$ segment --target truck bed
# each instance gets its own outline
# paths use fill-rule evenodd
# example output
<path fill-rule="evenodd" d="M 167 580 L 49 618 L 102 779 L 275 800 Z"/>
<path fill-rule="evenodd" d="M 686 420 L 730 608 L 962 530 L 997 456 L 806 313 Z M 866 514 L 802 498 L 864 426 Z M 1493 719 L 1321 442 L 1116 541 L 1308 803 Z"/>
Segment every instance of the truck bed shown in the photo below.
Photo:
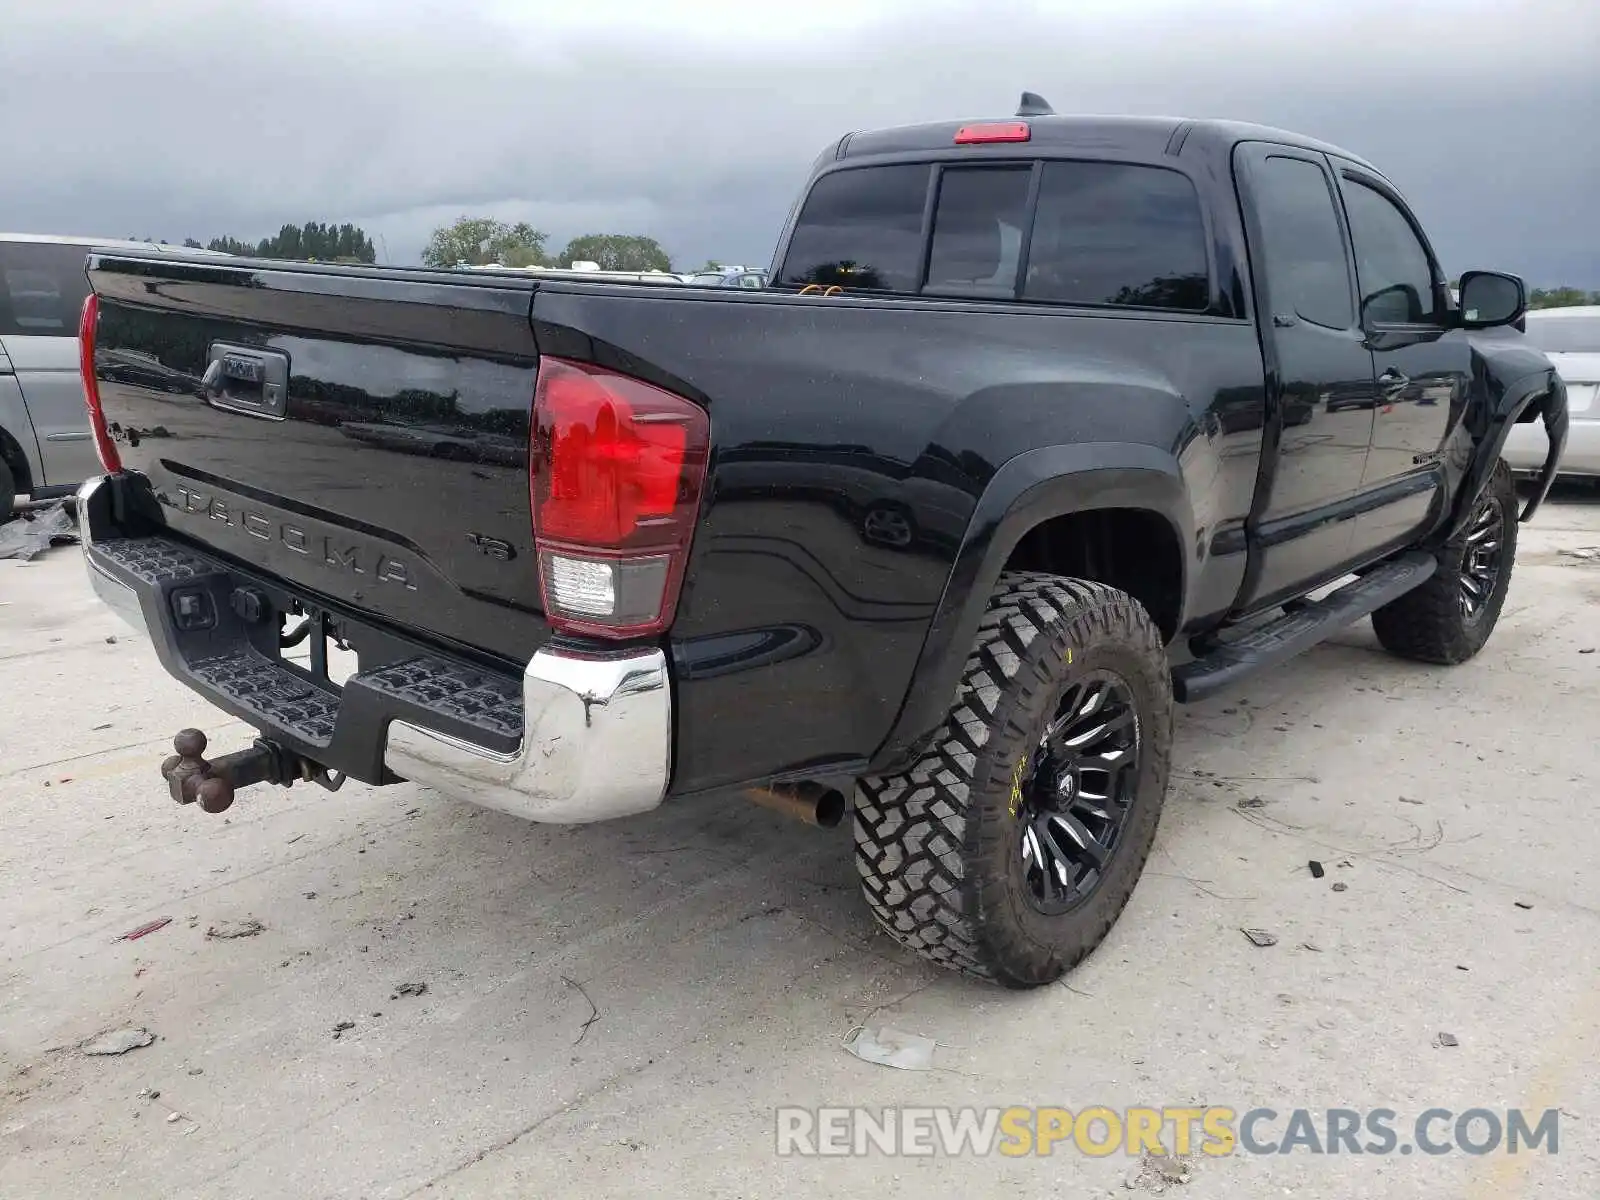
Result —
<path fill-rule="evenodd" d="M 126 468 L 147 475 L 155 498 L 138 517 L 201 551 L 229 556 L 410 636 L 491 657 L 516 671 L 549 639 L 534 562 L 527 456 L 531 402 L 540 354 L 598 364 L 684 396 L 710 413 L 710 466 L 676 619 L 665 639 L 675 697 L 674 793 L 862 765 L 884 750 L 921 663 L 948 657 L 952 625 L 937 621 L 958 558 L 991 531 L 972 528 L 978 500 L 1003 464 L 1042 447 L 1068 447 L 1093 464 L 1104 446 L 1180 446 L 1201 529 L 1248 508 L 1261 429 L 1260 350 L 1249 321 L 1141 312 L 1068 313 L 1035 305 L 924 299 L 803 297 L 790 293 L 539 279 L 513 275 L 98 256 L 90 265 L 101 311 L 97 348 L 103 405 Z M 283 420 L 199 403 L 201 380 L 219 343 L 288 357 Z M 156 387 L 145 374 L 120 383 L 111 362 L 132 351 L 185 378 L 186 389 Z M 1196 604 L 1226 604 L 1244 564 L 1209 574 L 1221 586 Z M 1194 414 L 1209 411 L 1224 418 L 1201 427 Z"/>

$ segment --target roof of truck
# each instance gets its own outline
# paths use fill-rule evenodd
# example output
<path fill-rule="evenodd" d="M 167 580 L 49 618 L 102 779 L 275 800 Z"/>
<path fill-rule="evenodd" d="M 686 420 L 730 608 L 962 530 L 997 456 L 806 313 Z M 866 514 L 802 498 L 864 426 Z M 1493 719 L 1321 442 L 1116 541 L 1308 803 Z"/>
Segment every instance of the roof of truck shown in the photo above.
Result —
<path fill-rule="evenodd" d="M 1081 153 L 1093 156 L 1126 155 L 1142 158 L 1177 155 L 1188 140 L 1197 139 L 1227 151 L 1240 141 L 1268 141 L 1340 156 L 1369 167 L 1363 158 L 1339 147 L 1308 136 L 1267 126 L 1235 121 L 1156 116 L 1051 115 L 1010 115 L 918 124 L 850 134 L 836 144 L 834 157 L 840 160 L 935 151 L 956 151 L 956 132 L 970 125 L 1026 123 L 1029 127 L 1028 141 L 959 146 L 960 151 L 989 152 L 1013 157 Z"/>

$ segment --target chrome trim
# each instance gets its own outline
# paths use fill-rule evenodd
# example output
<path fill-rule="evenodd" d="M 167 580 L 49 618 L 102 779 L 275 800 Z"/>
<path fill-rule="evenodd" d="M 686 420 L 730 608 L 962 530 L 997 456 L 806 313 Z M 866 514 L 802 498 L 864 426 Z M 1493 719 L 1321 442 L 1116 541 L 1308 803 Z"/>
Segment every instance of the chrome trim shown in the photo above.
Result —
<path fill-rule="evenodd" d="M 85 482 L 76 492 L 76 510 L 79 539 L 91 588 L 105 605 L 137 631 L 148 636 L 148 629 L 138 595 L 131 587 L 108 574 L 93 561 L 89 551 L 95 540 L 93 528 L 97 503 L 97 494 L 108 482 L 105 477 L 95 477 Z"/>
<path fill-rule="evenodd" d="M 569 825 L 636 815 L 658 807 L 664 798 L 670 770 L 672 715 L 665 654 L 659 649 L 616 655 L 589 655 L 540 649 L 529 663 L 522 678 L 525 728 L 521 749 L 512 755 L 498 754 L 454 738 L 401 721 L 390 722 L 384 761 L 394 774 L 451 795 L 529 820 Z"/>

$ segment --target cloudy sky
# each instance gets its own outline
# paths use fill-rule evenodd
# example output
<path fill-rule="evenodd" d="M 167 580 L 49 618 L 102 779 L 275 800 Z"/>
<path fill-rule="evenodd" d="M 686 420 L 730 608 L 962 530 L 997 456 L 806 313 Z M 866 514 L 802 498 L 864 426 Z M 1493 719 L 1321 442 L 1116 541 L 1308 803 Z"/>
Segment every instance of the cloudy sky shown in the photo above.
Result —
<path fill-rule="evenodd" d="M 1452 274 L 1470 266 L 1519 270 L 1535 285 L 1600 286 L 1600 0 L 572 0 L 12 0 L 0 36 L 0 228 L 107 236 L 258 237 L 309 219 L 363 224 L 390 262 L 415 262 L 430 229 L 463 212 L 530 221 L 559 245 L 580 232 L 647 233 L 690 268 L 707 258 L 762 263 L 815 153 L 842 131 L 925 120 L 1009 114 L 1023 87 L 1043 93 L 1058 110 L 1222 116 L 1286 126 L 1344 145 L 1381 165 L 1412 199 Z"/>

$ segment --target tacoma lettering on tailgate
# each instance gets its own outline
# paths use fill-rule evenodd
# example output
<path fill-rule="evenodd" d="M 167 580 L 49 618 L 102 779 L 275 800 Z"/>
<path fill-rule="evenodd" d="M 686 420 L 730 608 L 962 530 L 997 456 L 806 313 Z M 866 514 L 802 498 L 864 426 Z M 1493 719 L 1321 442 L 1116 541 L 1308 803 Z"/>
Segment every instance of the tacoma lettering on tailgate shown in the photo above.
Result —
<path fill-rule="evenodd" d="M 262 541 L 275 543 L 290 551 L 337 571 L 358 576 L 369 576 L 377 582 L 397 585 L 409 591 L 417 591 L 414 573 L 405 562 L 388 554 L 354 543 L 341 536 L 318 533 L 266 510 L 235 499 L 204 493 L 179 484 L 176 490 L 176 501 L 163 492 L 158 495 L 161 502 L 184 513 L 201 516 Z"/>

